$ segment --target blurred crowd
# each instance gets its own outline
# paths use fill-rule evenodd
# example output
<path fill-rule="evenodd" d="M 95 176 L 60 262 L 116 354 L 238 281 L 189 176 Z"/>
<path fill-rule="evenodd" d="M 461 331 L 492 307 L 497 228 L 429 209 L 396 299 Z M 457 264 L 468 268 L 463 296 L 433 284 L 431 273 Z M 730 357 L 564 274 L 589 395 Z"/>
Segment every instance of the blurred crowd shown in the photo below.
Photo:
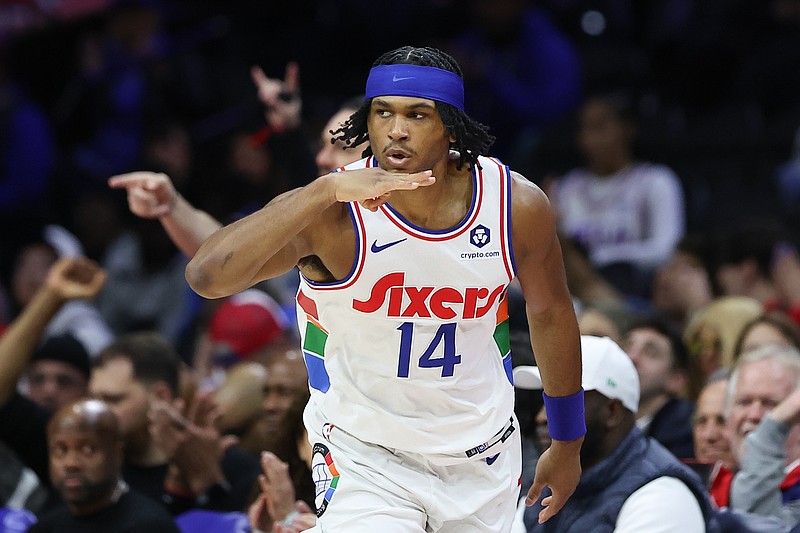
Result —
<path fill-rule="evenodd" d="M 0 2 L 0 403 L 0 501 L 24 531 L 31 522 L 42 531 L 90 531 L 79 519 L 100 495 L 116 509 L 106 521 L 147 520 L 151 530 L 203 531 L 215 519 L 221 530 L 295 532 L 313 525 L 314 489 L 302 413 L 309 392 L 294 312 L 296 273 L 215 302 L 201 299 L 185 284 L 184 267 L 208 232 L 261 207 L 274 197 L 360 157 L 360 152 L 331 142 L 330 132 L 358 106 L 371 57 L 403 44 L 437 46 L 456 57 L 464 73 L 468 113 L 498 136 L 492 153 L 546 190 L 557 215 L 568 281 L 583 334 L 609 337 L 620 345 L 634 364 L 641 386 L 635 425 L 699 474 L 716 506 L 776 518 L 789 531 L 800 519 L 800 210 L 800 0 L 541 0 L 446 0 L 303 2 L 123 0 L 32 2 Z M 528 442 L 526 465 L 544 450 L 540 396 L 518 389 L 517 414 Z M 513 364 L 533 365 L 522 298 L 511 286 Z M 102 464 L 85 471 L 67 461 L 77 430 L 100 452 Z M 64 501 L 73 514 L 52 516 Z"/>

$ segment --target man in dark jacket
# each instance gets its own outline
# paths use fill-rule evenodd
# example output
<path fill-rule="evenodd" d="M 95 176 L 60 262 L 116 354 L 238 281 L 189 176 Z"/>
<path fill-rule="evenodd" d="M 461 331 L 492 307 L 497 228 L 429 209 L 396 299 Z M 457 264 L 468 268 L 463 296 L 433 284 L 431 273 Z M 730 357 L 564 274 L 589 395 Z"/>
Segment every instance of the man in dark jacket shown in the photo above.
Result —
<path fill-rule="evenodd" d="M 545 525 L 538 523 L 539 504 L 528 507 L 520 505 L 513 532 L 617 532 L 668 531 L 717 532 L 718 527 L 711 505 L 698 476 L 678 460 L 654 439 L 645 437 L 635 424 L 639 401 L 639 379 L 633 363 L 617 344 L 605 337 L 581 336 L 583 364 L 582 384 L 585 391 L 585 410 L 587 433 L 581 452 L 582 477 L 575 493 L 562 510 Z M 537 367 L 517 367 L 514 372 L 515 385 L 520 388 L 537 389 L 542 387 Z M 546 426 L 546 416 L 541 411 L 537 421 Z"/>

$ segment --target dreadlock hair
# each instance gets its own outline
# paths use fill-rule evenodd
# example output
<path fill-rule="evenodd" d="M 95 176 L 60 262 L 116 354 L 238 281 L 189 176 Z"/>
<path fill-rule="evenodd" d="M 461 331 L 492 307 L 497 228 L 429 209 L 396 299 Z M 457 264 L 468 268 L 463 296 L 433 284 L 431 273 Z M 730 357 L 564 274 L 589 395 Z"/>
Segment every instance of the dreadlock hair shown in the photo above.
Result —
<path fill-rule="evenodd" d="M 477 156 L 486 154 L 496 138 L 488 132 L 488 127 L 472 119 L 463 111 L 449 104 L 435 101 L 435 106 L 449 134 L 456 138 L 451 148 L 457 150 L 461 155 L 458 165 L 459 170 L 465 162 L 471 165 L 477 165 Z M 433 67 L 452 72 L 463 78 L 461 70 L 454 58 L 442 51 L 432 47 L 420 47 L 404 46 L 381 55 L 372 66 L 399 64 L 408 64 Z M 340 139 L 348 146 L 356 146 L 368 140 L 367 121 L 372 100 L 365 100 L 353 115 L 339 129 L 329 131 L 333 136 L 332 143 Z M 362 154 L 363 158 L 373 154 L 369 144 Z"/>

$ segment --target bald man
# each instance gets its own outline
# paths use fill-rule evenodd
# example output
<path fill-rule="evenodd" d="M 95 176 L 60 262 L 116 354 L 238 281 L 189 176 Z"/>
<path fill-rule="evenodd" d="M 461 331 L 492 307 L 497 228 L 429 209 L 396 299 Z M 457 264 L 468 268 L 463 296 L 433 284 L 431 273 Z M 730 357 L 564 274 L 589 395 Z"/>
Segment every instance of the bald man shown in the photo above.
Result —
<path fill-rule="evenodd" d="M 80 400 L 65 406 L 54 415 L 47 427 L 50 475 L 53 485 L 66 504 L 55 508 L 30 529 L 29 533 L 54 532 L 65 533 L 118 532 L 177 533 L 179 530 L 164 507 L 130 489 L 121 476 L 123 457 L 123 442 L 118 419 L 105 403 L 97 400 Z"/>

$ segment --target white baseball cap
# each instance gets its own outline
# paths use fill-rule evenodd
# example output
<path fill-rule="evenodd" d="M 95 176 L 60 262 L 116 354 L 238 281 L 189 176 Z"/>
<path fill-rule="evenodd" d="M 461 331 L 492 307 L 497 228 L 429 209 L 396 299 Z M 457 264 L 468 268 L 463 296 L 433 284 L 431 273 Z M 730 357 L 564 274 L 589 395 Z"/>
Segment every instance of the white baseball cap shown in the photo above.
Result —
<path fill-rule="evenodd" d="M 620 400 L 623 405 L 633 413 L 637 413 L 640 394 L 640 386 L 637 372 L 628 355 L 613 341 L 607 337 L 581 335 L 582 361 L 582 386 L 585 391 L 596 390 L 608 398 Z M 513 371 L 514 386 L 521 389 L 539 390 L 543 388 L 538 366 L 517 366 Z"/>

